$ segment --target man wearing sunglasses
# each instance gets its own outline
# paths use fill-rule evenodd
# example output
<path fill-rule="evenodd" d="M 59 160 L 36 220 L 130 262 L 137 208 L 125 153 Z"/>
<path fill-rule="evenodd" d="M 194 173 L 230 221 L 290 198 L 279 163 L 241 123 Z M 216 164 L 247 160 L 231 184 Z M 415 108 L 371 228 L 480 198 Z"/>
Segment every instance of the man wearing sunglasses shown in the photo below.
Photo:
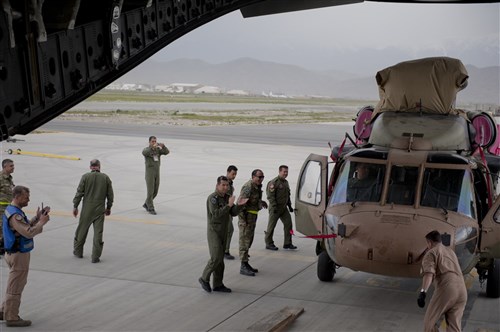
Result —
<path fill-rule="evenodd" d="M 263 208 L 267 209 L 268 206 L 266 202 L 262 200 L 262 183 L 264 179 L 263 171 L 259 169 L 255 169 L 252 173 L 252 178 L 244 184 L 241 190 L 240 198 L 249 198 L 245 207 L 238 215 L 239 219 L 238 223 L 239 229 L 239 254 L 241 262 L 240 274 L 250 276 L 254 276 L 259 271 L 249 264 L 249 257 L 248 253 L 253 241 L 255 230 L 258 212 Z"/>

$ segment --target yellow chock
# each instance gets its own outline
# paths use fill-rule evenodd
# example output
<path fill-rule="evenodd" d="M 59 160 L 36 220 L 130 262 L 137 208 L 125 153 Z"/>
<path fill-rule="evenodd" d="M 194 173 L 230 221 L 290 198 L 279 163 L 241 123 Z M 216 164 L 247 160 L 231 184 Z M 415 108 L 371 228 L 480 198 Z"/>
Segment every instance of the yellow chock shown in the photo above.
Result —
<path fill-rule="evenodd" d="M 54 158 L 63 159 L 76 160 L 80 160 L 80 158 L 78 157 L 53 154 L 36 152 L 27 151 L 23 151 L 20 149 L 12 150 L 14 149 L 8 149 L 6 152 L 9 154 L 23 155 L 27 155 L 41 157 Z"/>

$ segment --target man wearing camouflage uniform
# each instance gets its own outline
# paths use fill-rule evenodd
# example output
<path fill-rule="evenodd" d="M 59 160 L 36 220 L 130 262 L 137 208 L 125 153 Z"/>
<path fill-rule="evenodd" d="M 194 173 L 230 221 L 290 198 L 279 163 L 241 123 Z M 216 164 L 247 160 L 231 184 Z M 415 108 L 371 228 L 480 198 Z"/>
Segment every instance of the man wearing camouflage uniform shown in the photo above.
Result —
<path fill-rule="evenodd" d="M 260 209 L 268 207 L 266 202 L 262 200 L 262 184 L 264 177 L 262 170 L 256 168 L 252 173 L 252 178 L 243 185 L 240 196 L 242 198 L 248 198 L 248 201 L 243 211 L 238 214 L 239 220 L 238 224 L 239 228 L 239 254 L 241 262 L 240 273 L 241 274 L 249 276 L 254 276 L 259 271 L 249 264 L 249 257 L 248 253 L 253 241 L 255 230 L 258 212 Z"/>
<path fill-rule="evenodd" d="M 160 180 L 160 173 L 161 155 L 165 155 L 169 154 L 168 148 L 162 143 L 157 143 L 157 138 L 154 136 L 149 136 L 149 146 L 143 149 L 142 153 L 145 159 L 145 177 L 147 188 L 147 197 L 143 206 L 150 214 L 156 215 L 156 213 L 153 202 L 153 199 L 157 196 L 159 188 Z"/>
<path fill-rule="evenodd" d="M 114 197 L 111 179 L 105 174 L 100 172 L 100 164 L 99 160 L 95 159 L 90 162 L 90 167 L 91 171 L 83 175 L 78 186 L 73 202 L 74 206 L 73 213 L 75 219 L 78 215 L 78 206 L 83 197 L 82 211 L 76 231 L 74 241 L 74 249 L 73 254 L 79 258 L 83 258 L 83 249 L 90 226 L 93 225 L 94 229 L 94 233 L 92 255 L 92 263 L 99 263 L 103 248 L 103 231 L 105 215 L 108 216 L 111 214 L 111 208 L 113 204 Z"/>
<path fill-rule="evenodd" d="M 217 180 L 216 191 L 207 197 L 207 235 L 210 257 L 199 281 L 203 289 L 208 292 L 212 291 L 210 284 L 210 277 L 213 273 L 213 291 L 230 293 L 231 289 L 226 287 L 223 283 L 224 267 L 224 253 L 225 243 L 227 236 L 227 227 L 229 222 L 231 222 L 231 216 L 236 216 L 248 199 L 240 198 L 237 205 L 235 203 L 235 197 L 228 194 L 229 186 L 229 182 L 228 178 L 224 176 L 220 176 Z"/>
<path fill-rule="evenodd" d="M 284 228 L 284 249 L 298 249 L 292 243 L 291 237 L 292 221 L 290 213 L 294 211 L 291 204 L 290 195 L 290 188 L 286 178 L 288 175 L 288 166 L 282 164 L 279 168 L 279 175 L 270 181 L 268 182 L 266 192 L 269 203 L 269 216 L 267 230 L 265 233 L 265 237 L 266 249 L 271 250 L 278 250 L 273 241 L 273 235 L 278 219 L 282 220 Z"/>
<path fill-rule="evenodd" d="M 233 260 L 234 256 L 230 254 L 230 245 L 233 233 L 234 233 L 234 228 L 232 220 L 233 220 L 233 216 L 230 215 L 229 218 L 228 229 L 225 248 L 224 258 L 226 259 Z M 226 177 L 228 178 L 229 187 L 228 194 L 229 196 L 233 196 L 234 192 L 234 189 L 233 182 L 237 174 L 238 170 L 236 166 L 232 165 L 230 165 L 227 169 L 227 173 Z"/>
<path fill-rule="evenodd" d="M 3 216 L 4 212 L 6 208 L 11 202 L 13 198 L 12 191 L 14 187 L 13 179 L 11 174 L 14 172 L 14 164 L 13 160 L 9 159 L 4 159 L 2 162 L 2 170 L 0 174 L 0 216 Z M 4 254 L 4 247 L 2 229 L 2 223 L 0 223 L 0 256 Z"/>

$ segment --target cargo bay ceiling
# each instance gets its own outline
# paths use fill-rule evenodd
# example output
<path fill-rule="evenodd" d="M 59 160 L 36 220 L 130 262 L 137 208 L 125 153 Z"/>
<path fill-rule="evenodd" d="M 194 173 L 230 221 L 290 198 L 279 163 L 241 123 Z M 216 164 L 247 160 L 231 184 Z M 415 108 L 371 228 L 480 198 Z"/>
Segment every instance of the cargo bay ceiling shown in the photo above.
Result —
<path fill-rule="evenodd" d="M 196 28 L 230 12 L 240 9 L 243 17 L 248 17 L 364 2 L 344 0 L 0 0 L 0 141 L 16 134 L 27 134 L 97 92 L 144 61 L 170 43 Z M 425 3 L 457 3 L 465 1 L 415 1 Z M 377 1 L 382 2 L 416 2 L 408 1 Z M 466 1 L 471 3 L 496 1 Z"/>

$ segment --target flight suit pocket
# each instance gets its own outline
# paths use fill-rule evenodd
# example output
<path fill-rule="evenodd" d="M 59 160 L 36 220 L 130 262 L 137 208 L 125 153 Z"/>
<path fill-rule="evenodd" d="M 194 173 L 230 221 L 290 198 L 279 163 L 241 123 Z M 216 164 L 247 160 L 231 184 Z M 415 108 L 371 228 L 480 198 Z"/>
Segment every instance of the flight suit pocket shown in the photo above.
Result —
<path fill-rule="evenodd" d="M 216 232 L 220 231 L 222 228 L 222 224 L 219 222 L 215 222 L 211 223 L 211 229 Z"/>

